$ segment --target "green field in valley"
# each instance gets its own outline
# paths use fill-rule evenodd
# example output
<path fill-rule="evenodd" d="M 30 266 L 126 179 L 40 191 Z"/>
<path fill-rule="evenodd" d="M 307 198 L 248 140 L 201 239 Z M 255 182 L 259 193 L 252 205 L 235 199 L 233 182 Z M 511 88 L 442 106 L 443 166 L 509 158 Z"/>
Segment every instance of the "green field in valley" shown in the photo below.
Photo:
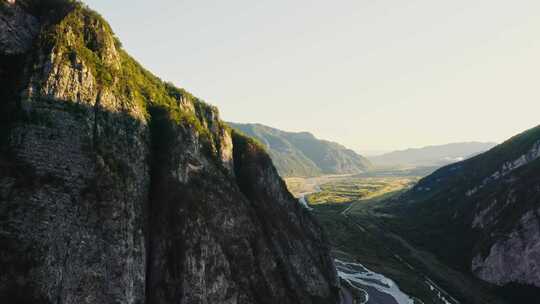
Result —
<path fill-rule="evenodd" d="M 396 226 L 387 224 L 388 220 L 393 220 L 396 215 L 381 211 L 380 208 L 395 202 L 400 195 L 419 180 L 420 176 L 390 176 L 386 174 L 382 176 L 338 176 L 313 179 L 288 179 L 287 183 L 294 195 L 305 195 L 313 213 L 325 229 L 333 249 L 333 255 L 337 258 L 360 263 L 372 270 L 394 280 L 403 291 L 415 298 L 415 303 L 474 303 L 479 302 L 500 303 L 493 296 L 489 287 L 472 277 L 467 276 L 442 264 L 431 254 L 414 247 L 395 233 Z"/>

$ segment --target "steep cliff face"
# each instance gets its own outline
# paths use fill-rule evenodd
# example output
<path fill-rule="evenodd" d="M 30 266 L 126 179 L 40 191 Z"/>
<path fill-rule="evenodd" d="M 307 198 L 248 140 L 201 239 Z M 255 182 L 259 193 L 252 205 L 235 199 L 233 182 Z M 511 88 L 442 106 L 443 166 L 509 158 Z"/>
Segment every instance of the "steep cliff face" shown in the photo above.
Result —
<path fill-rule="evenodd" d="M 406 229 L 402 229 L 403 235 L 434 252 L 451 265 L 473 274 L 483 280 L 499 286 L 516 285 L 540 288 L 540 127 L 536 127 L 516 136 L 487 152 L 465 161 L 444 167 L 422 180 L 399 200 L 399 206 L 393 206 L 394 210 L 401 210 Z"/>
<path fill-rule="evenodd" d="M 468 191 L 467 195 L 477 203 L 472 222 L 472 228 L 481 232 L 481 244 L 473 251 L 472 270 L 479 278 L 501 286 L 514 283 L 534 286 L 540 288 L 540 151 L 540 137 L 527 151 L 516 158 L 506 162 L 502 166 L 479 185 Z M 497 188 L 491 187 L 492 183 L 499 186 Z"/>
<path fill-rule="evenodd" d="M 145 70 L 125 53 L 106 22 L 98 15 L 74 1 L 21 1 L 16 4 L 0 3 L 0 80 L 8 85 L 0 87 L 0 270 L 0 302 L 33 303 L 336 303 L 336 276 L 321 229 L 287 191 L 265 152 L 248 139 L 232 132 L 220 121 L 217 110 L 182 90 L 163 82 Z"/>

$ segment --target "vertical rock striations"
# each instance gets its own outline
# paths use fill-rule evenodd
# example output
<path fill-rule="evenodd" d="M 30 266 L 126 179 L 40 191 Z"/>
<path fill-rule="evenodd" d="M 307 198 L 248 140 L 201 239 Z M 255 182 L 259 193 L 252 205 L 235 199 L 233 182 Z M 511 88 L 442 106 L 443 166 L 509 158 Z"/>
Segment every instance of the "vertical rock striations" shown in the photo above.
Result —
<path fill-rule="evenodd" d="M 182 90 L 163 82 L 145 70 L 123 51 L 107 23 L 98 15 L 74 1 L 19 1 L 16 5 L 0 2 L 0 79 L 4 85 L 0 89 L 0 302 L 35 303 L 336 303 L 336 276 L 321 229 L 289 194 L 265 152 L 248 139 L 230 131 L 220 120 L 217 110 Z"/>

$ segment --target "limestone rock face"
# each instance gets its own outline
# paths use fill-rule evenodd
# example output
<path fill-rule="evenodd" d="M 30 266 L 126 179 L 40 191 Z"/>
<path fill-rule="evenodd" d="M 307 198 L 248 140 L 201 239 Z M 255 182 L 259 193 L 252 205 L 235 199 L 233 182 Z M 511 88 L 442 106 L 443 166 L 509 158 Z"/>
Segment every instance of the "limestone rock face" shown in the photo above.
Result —
<path fill-rule="evenodd" d="M 149 135 L 145 122 L 131 117 L 127 108 L 116 101 L 117 97 L 98 86 L 94 77 L 82 61 L 63 61 L 64 53 L 56 48 L 49 50 L 40 46 L 38 31 L 32 31 L 33 39 L 29 42 L 37 47 L 20 56 L 20 66 L 11 68 L 9 74 L 18 79 L 19 87 L 4 87 L 2 104 L 11 104 L 10 113 L 2 112 L 5 131 L 2 140 L 2 165 L 0 180 L 3 187 L 0 208 L 2 233 L 0 237 L 2 252 L 1 262 L 3 271 L 0 280 L 0 296 L 9 299 L 55 301 L 70 303 L 99 303 L 116 302 L 135 303 L 144 299 L 145 279 L 145 251 L 143 234 L 144 210 L 147 201 L 150 178 L 148 169 Z M 11 11 L 22 20 L 34 20 L 31 15 L 21 16 L 25 11 L 16 5 Z M 25 25 L 19 24 L 21 33 L 25 32 Z M 13 55 L 9 50 L 1 55 Z M 22 43 L 17 50 L 23 52 Z"/>
<path fill-rule="evenodd" d="M 490 200 L 476 205 L 476 210 L 471 225 L 483 234 L 482 240 L 487 244 L 487 250 L 477 250 L 472 260 L 471 267 L 472 272 L 481 279 L 497 285 L 503 286 L 509 283 L 516 283 L 540 287 L 540 215 L 537 198 L 540 193 L 540 186 L 535 166 L 537 160 L 540 156 L 540 140 L 538 140 L 524 153 L 512 160 L 504 163 L 498 170 L 483 181 L 476 189 L 475 193 L 471 195 L 472 198 L 491 196 Z M 504 185 L 495 194 L 489 186 L 501 179 Z M 482 191 L 484 187 L 488 187 L 487 191 Z M 476 194 L 479 190 L 481 195 Z M 488 190 L 491 194 L 487 194 Z"/>
<path fill-rule="evenodd" d="M 518 224 L 506 237 L 495 242 L 490 249 L 488 256 L 484 258 L 480 253 L 472 260 L 472 270 L 478 277 L 486 281 L 502 286 L 509 283 L 515 282 L 540 287 L 540 216 L 540 210 L 535 211 L 531 211 L 522 216 Z"/>
<path fill-rule="evenodd" d="M 336 275 L 322 229 L 288 192 L 266 153 L 249 139 L 230 131 L 221 121 L 217 111 L 184 91 L 162 82 L 142 68 L 121 49 L 108 25 L 96 14 L 80 5 L 70 6 L 62 15 L 49 19 L 31 6 L 32 1 L 24 1 L 24 5 L 4 5 L 0 13 L 0 80 L 8 85 L 0 87 L 0 267 L 0 303 L 334 303 L 338 300 Z M 67 5 L 68 1 L 57 1 L 59 5 Z"/>

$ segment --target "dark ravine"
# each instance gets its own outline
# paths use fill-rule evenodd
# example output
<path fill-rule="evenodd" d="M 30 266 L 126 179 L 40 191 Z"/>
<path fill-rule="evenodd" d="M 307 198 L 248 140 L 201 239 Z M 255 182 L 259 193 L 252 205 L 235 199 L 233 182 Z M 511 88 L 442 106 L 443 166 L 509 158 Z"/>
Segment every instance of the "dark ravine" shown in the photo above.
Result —
<path fill-rule="evenodd" d="M 289 193 L 264 149 L 252 140 L 229 129 L 219 118 L 217 110 L 182 90 L 163 82 L 145 70 L 125 53 L 106 22 L 102 18 L 79 3 L 65 0 L 47 1 L 20 1 L 16 5 L 0 2 L 0 104 L 1 108 L 0 161 L 0 303 L 335 303 L 339 300 L 337 276 L 322 229 Z"/>

